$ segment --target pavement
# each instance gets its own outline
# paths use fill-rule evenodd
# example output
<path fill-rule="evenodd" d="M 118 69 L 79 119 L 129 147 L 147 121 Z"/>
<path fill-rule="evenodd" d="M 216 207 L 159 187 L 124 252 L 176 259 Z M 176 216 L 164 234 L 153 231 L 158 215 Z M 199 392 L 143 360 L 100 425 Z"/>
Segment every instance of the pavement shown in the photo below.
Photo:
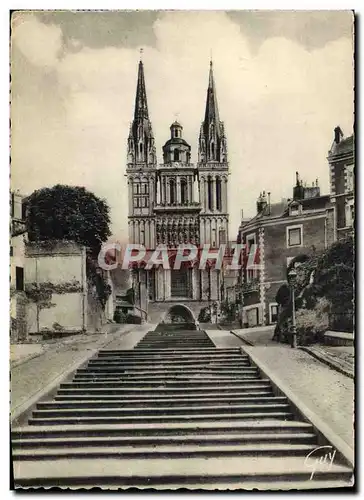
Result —
<path fill-rule="evenodd" d="M 101 348 L 112 348 L 116 345 L 123 344 L 123 349 L 132 349 L 137 342 L 156 325 L 117 325 L 117 329 L 112 333 L 105 333 L 89 335 L 80 335 L 50 343 L 21 345 L 13 350 L 13 362 L 11 366 L 11 379 L 10 383 L 11 393 L 11 410 L 12 418 L 16 417 L 34 401 L 49 387 L 54 383 L 61 382 L 62 376 L 66 377 L 68 373 L 85 362 Z"/>
<path fill-rule="evenodd" d="M 350 448 L 354 450 L 354 380 L 332 369 L 301 349 L 293 349 L 289 346 L 276 344 L 275 346 L 245 346 L 244 351 L 253 355 L 257 363 L 266 366 L 276 377 L 277 385 L 284 389 L 285 387 L 289 388 L 309 410 L 318 415 L 333 432 L 344 440 Z"/>
<path fill-rule="evenodd" d="M 243 340 L 244 344 L 251 345 L 276 345 L 276 342 L 272 340 L 274 332 L 275 325 L 270 325 L 272 326 L 252 327 L 253 328 L 235 329 L 231 330 L 231 333 Z"/>
<path fill-rule="evenodd" d="M 224 330 L 212 330 L 206 331 L 217 347 L 234 347 L 240 344 L 248 354 L 252 354 L 256 360 L 275 374 L 279 386 L 284 390 L 285 387 L 289 388 L 306 407 L 321 418 L 334 433 L 341 437 L 350 448 L 354 450 L 354 433 L 353 429 L 354 415 L 354 381 L 345 375 L 338 372 L 315 358 L 310 354 L 300 349 L 293 349 L 287 345 L 279 344 L 269 340 L 273 335 L 273 327 L 264 327 L 257 329 L 244 329 L 244 334 L 235 335 Z M 342 355 L 350 356 L 350 347 L 335 348 L 328 346 L 328 350 L 340 349 Z M 254 340 L 257 344 L 253 346 L 246 345 L 243 339 Z"/>

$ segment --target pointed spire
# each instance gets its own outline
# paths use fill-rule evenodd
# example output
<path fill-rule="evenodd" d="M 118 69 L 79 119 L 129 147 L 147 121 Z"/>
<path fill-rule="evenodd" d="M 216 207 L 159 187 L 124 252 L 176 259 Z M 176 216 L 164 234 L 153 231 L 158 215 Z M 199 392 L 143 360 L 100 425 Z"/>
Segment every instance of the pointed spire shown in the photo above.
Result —
<path fill-rule="evenodd" d="M 148 113 L 148 109 L 146 92 L 145 83 L 143 61 L 140 59 L 138 72 L 138 76 L 136 96 L 135 103 L 134 120 L 143 119 L 149 119 Z"/>
<path fill-rule="evenodd" d="M 210 125 L 213 120 L 216 127 L 219 128 L 220 123 L 215 85 L 213 73 L 213 63 L 211 57 L 210 63 L 209 78 L 209 82 L 208 86 L 206 103 L 205 118 L 205 127 Z"/>

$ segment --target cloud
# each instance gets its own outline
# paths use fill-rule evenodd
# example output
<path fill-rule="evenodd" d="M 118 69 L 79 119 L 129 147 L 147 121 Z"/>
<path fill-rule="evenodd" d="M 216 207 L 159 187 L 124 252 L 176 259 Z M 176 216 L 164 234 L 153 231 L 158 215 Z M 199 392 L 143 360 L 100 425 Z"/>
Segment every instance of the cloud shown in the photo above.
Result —
<path fill-rule="evenodd" d="M 37 66 L 48 67 L 52 67 L 56 65 L 58 61 L 58 56 L 62 46 L 62 32 L 59 26 L 51 25 L 46 25 L 38 21 L 35 15 L 28 13 L 15 13 L 12 20 L 12 41 L 29 61 L 31 63 Z"/>
<path fill-rule="evenodd" d="M 351 134 L 353 119 L 353 57 L 352 40 L 344 38 L 328 43 L 320 49 L 308 51 L 297 42 L 281 37 L 267 38 L 257 51 L 250 53 L 249 36 L 224 12 L 185 12 L 164 12 L 154 24 L 155 47 L 144 46 L 144 58 L 149 109 L 155 136 L 158 155 L 162 162 L 162 146 L 169 137 L 169 127 L 176 114 L 184 127 L 184 136 L 192 147 L 192 160 L 196 161 L 199 128 L 204 114 L 210 52 L 212 51 L 221 119 L 225 121 L 231 171 L 229 191 L 230 219 L 230 237 L 236 237 L 242 207 L 246 216 L 254 215 L 256 197 L 262 189 L 272 192 L 272 202 L 290 196 L 296 169 L 308 183 L 319 177 L 323 193 L 327 192 L 329 175 L 326 156 L 332 140 L 333 128 L 339 123 L 347 134 Z M 66 52 L 58 59 L 63 34 L 58 26 L 43 24 L 32 16 L 14 24 L 13 41 L 29 63 L 27 68 L 14 51 L 13 65 L 17 78 L 25 82 L 13 100 L 13 130 L 12 183 L 26 193 L 42 185 L 51 185 L 57 182 L 83 185 L 107 199 L 112 209 L 113 231 L 117 238 L 125 240 L 127 232 L 127 194 L 125 178 L 126 142 L 133 111 L 139 53 L 137 49 L 115 47 L 93 48 L 78 45 L 77 51 Z M 36 76 L 28 86 L 33 67 L 37 68 Z"/>

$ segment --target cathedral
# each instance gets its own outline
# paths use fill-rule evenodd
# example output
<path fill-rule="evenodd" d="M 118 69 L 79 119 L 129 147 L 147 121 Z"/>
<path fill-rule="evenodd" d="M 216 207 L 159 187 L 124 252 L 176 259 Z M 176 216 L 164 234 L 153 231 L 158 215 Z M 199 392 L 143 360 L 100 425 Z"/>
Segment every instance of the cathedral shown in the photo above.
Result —
<path fill-rule="evenodd" d="M 142 244 L 149 250 L 153 250 L 159 245 L 164 244 L 173 252 L 180 244 L 191 243 L 199 247 L 208 243 L 212 249 L 228 242 L 228 219 L 227 193 L 229 169 L 227 155 L 227 143 L 223 124 L 220 120 L 214 78 L 212 60 L 210 64 L 205 111 L 198 140 L 198 156 L 197 163 L 191 162 L 191 145 L 183 138 L 183 126 L 175 120 L 170 127 L 170 135 L 163 147 L 163 163 L 158 163 L 152 126 L 149 115 L 143 61 L 139 63 L 134 115 L 129 134 L 127 151 L 128 213 L 129 243 Z M 181 269 L 164 270 L 162 266 L 148 270 L 140 269 L 134 270 L 134 281 L 145 283 L 150 304 L 178 301 L 195 303 L 195 311 L 212 301 L 221 301 L 223 282 L 222 271 L 211 269 L 200 270 L 197 264 L 186 263 Z"/>

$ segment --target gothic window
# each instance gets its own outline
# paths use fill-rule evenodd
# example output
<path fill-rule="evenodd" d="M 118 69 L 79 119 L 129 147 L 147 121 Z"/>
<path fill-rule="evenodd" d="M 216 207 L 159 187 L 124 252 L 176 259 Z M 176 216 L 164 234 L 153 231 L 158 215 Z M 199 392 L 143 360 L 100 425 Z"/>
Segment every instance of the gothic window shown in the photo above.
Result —
<path fill-rule="evenodd" d="M 214 159 L 215 159 L 215 146 L 214 142 L 211 142 L 211 158 Z"/>
<path fill-rule="evenodd" d="M 208 209 L 211 210 L 212 210 L 213 198 L 213 185 L 211 177 L 209 177 L 208 180 Z"/>
<path fill-rule="evenodd" d="M 181 192 L 181 202 L 182 204 L 186 204 L 188 200 L 187 189 L 187 184 L 186 180 L 182 179 L 180 184 Z"/>
<path fill-rule="evenodd" d="M 140 233 L 140 243 L 141 245 L 145 245 L 145 234 L 144 230 L 141 230 Z"/>
<path fill-rule="evenodd" d="M 226 244 L 226 231 L 224 230 L 219 230 L 219 243 L 222 244 Z"/>
<path fill-rule="evenodd" d="M 136 194 L 139 194 L 140 192 L 140 186 L 138 183 L 136 186 Z"/>
<path fill-rule="evenodd" d="M 179 161 L 179 151 L 180 150 L 176 149 L 174 151 L 174 161 Z"/>
<path fill-rule="evenodd" d="M 222 209 L 221 190 L 221 181 L 218 177 L 216 180 L 216 209 L 219 211 L 223 210 Z"/>
<path fill-rule="evenodd" d="M 171 271 L 171 297 L 191 297 L 190 274 L 188 268 L 182 268 L 179 270 L 175 269 Z"/>
<path fill-rule="evenodd" d="M 143 152 L 143 145 L 141 142 L 139 146 L 140 154 L 144 153 Z"/>
<path fill-rule="evenodd" d="M 171 180 L 170 183 L 170 204 L 174 204 L 176 201 L 176 184 L 174 180 Z"/>

